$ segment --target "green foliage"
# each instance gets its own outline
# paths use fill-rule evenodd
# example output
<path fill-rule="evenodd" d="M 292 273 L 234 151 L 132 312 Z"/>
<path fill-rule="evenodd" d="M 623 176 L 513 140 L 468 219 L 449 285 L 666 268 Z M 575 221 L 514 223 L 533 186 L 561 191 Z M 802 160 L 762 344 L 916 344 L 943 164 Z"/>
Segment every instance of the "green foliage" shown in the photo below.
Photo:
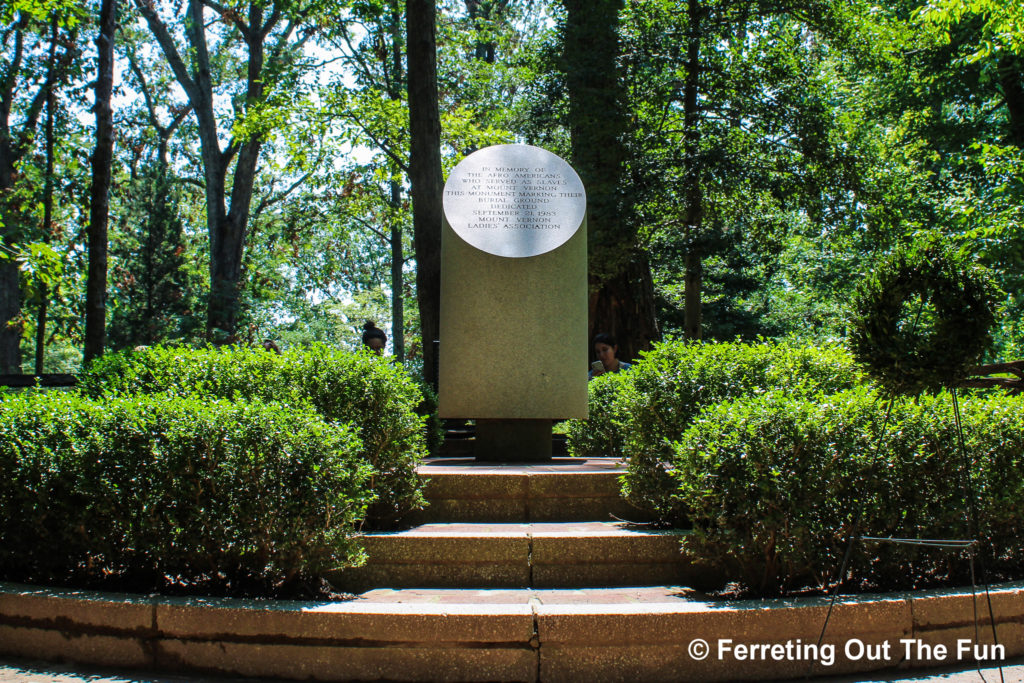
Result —
<path fill-rule="evenodd" d="M 115 350 L 185 338 L 193 338 L 202 326 L 202 315 L 196 293 L 199 288 L 198 274 L 190 270 L 182 221 L 177 211 L 178 199 L 174 190 L 174 184 L 166 169 L 155 164 L 148 167 L 125 188 L 127 196 L 120 216 L 122 223 L 114 236 L 110 249 L 114 264 L 110 276 L 110 320 L 107 331 L 109 347 Z"/>
<path fill-rule="evenodd" d="M 933 31 L 946 42 L 951 41 L 950 30 L 966 20 L 981 18 L 982 38 L 974 51 L 966 59 L 970 62 L 982 61 L 1007 54 L 1024 55 L 1024 9 L 1020 4 L 998 0 L 930 0 L 915 11 L 915 18 L 924 27 Z"/>
<path fill-rule="evenodd" d="M 560 78 L 553 54 L 558 30 L 551 14 L 564 10 L 562 4 L 546 0 L 530 3 L 506 0 L 467 3 L 457 0 L 440 9 L 437 40 L 443 145 L 455 153 L 451 158 L 444 149 L 446 167 L 453 165 L 469 150 L 492 144 L 508 143 L 515 139 L 568 155 L 568 146 L 556 149 L 562 121 L 554 119 L 544 108 L 549 106 L 544 88 Z"/>
<path fill-rule="evenodd" d="M 580 5 L 583 48 L 602 34 L 601 49 L 565 50 L 567 4 L 560 2 L 450 2 L 439 3 L 437 34 L 443 169 L 474 148 L 515 140 L 541 145 L 570 158 L 570 119 L 613 141 L 582 150 L 597 177 L 619 177 L 593 197 L 614 220 L 592 220 L 594 276 L 611 273 L 639 249 L 650 261 L 659 329 L 671 335 L 684 329 L 687 255 L 702 266 L 703 336 L 719 340 L 793 337 L 813 342 L 844 336 L 843 306 L 873 258 L 924 228 L 938 230 L 994 271 L 1008 315 L 994 334 L 996 359 L 1013 360 L 1023 347 L 1024 187 L 1021 176 L 1024 102 L 1018 95 L 1022 67 L 1021 4 L 994 0 L 935 0 L 909 5 L 816 0 L 804 4 L 645 0 Z M 266 4 L 264 20 L 279 10 L 267 42 L 283 46 L 264 66 L 259 97 L 246 96 L 244 50 L 232 8 L 209 15 L 210 77 L 226 105 L 217 111 L 219 138 L 229 151 L 254 134 L 261 142 L 244 247 L 238 339 L 347 344 L 365 316 L 406 340 L 412 362 L 417 364 L 416 288 L 406 171 L 408 147 L 404 10 L 401 3 L 371 0 L 301 8 L 290 2 Z M 22 260 L 20 325 L 28 358 L 42 292 L 35 275 L 60 281 L 46 289 L 48 369 L 75 370 L 86 262 L 81 242 L 93 137 L 85 89 L 66 86 L 88 67 L 88 5 L 75 14 L 67 0 L 30 0 L 5 6 L 13 30 L 5 33 L 11 109 L 14 186 L 0 192 L 5 254 L 28 254 L 28 245 L 48 243 L 60 262 L 41 252 Z M 210 251 L 198 121 L 147 25 L 125 21 L 116 47 L 126 64 L 116 178 L 111 193 L 110 339 L 114 348 L 161 340 L 191 338 Z M 166 167 L 183 239 L 160 241 L 153 264 L 184 261 L 189 279 L 173 306 L 150 305 L 142 273 L 144 218 L 168 219 L 160 187 L 139 198 L 151 166 Z M 48 71 L 50 15 L 60 19 L 56 56 L 71 51 L 56 88 L 55 207 L 51 226 L 42 226 L 45 109 L 31 108 Z M 593 86 L 604 78 L 593 99 L 610 104 L 570 112 L 566 85 Z M 159 8 L 187 63 L 194 55 L 168 7 Z M 403 330 L 391 330 L 389 297 L 405 301 Z M 391 281 L 392 246 L 402 246 L 403 278 Z M 25 45 L 23 60 L 13 60 L 18 35 Z M 687 109 L 687 94 L 695 94 L 698 107 Z M 590 73 L 598 52 L 606 60 Z"/>
<path fill-rule="evenodd" d="M 631 119 L 632 184 L 626 191 L 636 203 L 643 247 L 649 250 L 662 329 L 671 333 L 684 330 L 684 314 L 696 316 L 695 306 L 686 311 L 686 289 L 693 293 L 695 269 L 702 289 L 703 337 L 721 340 L 791 335 L 819 339 L 835 338 L 846 275 L 864 250 L 846 242 L 850 234 L 865 239 L 850 227 L 872 231 L 869 249 L 877 248 L 876 221 L 864 215 L 882 195 L 868 174 L 882 162 L 874 144 L 878 132 L 861 120 L 860 73 L 851 77 L 849 64 L 861 61 L 860 47 L 849 44 L 847 33 L 867 34 L 877 28 L 858 4 L 815 2 L 794 5 L 646 0 L 625 3 L 620 31 Z M 899 167 L 884 165 L 886 177 L 896 177 Z M 823 253 L 819 256 L 806 247 L 809 241 Z"/>
<path fill-rule="evenodd" d="M 12 21 L 16 12 L 27 13 L 37 20 L 41 21 L 54 17 L 59 21 L 61 26 L 73 26 L 80 22 L 85 14 L 85 9 L 76 0 L 12 0 L 7 6 L 0 10 L 0 17 L 6 22 Z"/>
<path fill-rule="evenodd" d="M 661 514 L 671 517 L 679 509 L 662 498 L 664 465 L 670 458 L 671 450 L 669 444 L 679 438 L 702 408 L 717 402 L 741 396 L 779 390 L 806 396 L 828 393 L 854 386 L 858 378 L 849 355 L 835 346 L 805 347 L 770 342 L 755 344 L 666 344 L 656 349 L 634 368 L 633 389 L 625 409 L 630 416 L 628 445 L 629 469 L 624 478 L 624 490 L 634 502 L 650 506 Z"/>
<path fill-rule="evenodd" d="M 280 355 L 259 349 L 232 348 L 200 349 L 153 347 L 139 352 L 110 354 L 93 363 L 79 378 L 81 390 L 92 397 L 164 393 L 174 395 L 278 402 L 289 405 L 308 405 L 332 424 L 352 423 L 361 441 L 360 457 L 372 467 L 370 486 L 378 497 L 367 513 L 371 523 L 382 524 L 424 504 L 416 466 L 425 453 L 424 421 L 415 412 L 423 397 L 413 380 L 400 367 L 363 350 L 355 354 L 318 344 L 289 350 Z"/>
<path fill-rule="evenodd" d="M 660 344 L 642 357 L 624 377 L 623 386 L 619 390 L 621 406 L 603 413 L 611 416 L 611 427 L 594 425 L 589 428 L 598 433 L 619 429 L 624 435 L 628 469 L 623 478 L 623 492 L 636 505 L 651 509 L 666 520 L 678 519 L 683 513 L 672 494 L 675 488 L 666 465 L 672 459 L 673 447 L 703 408 L 724 400 L 780 391 L 799 396 L 811 397 L 851 388 L 857 383 L 857 375 L 852 360 L 846 352 L 836 346 L 802 347 L 784 343 L 686 343 L 673 341 Z"/>
<path fill-rule="evenodd" d="M 720 584 L 736 580 L 754 594 L 765 595 L 806 587 L 823 587 L 839 566 L 856 508 L 865 508 L 859 529 L 866 536 L 934 539 L 967 538 L 961 463 L 949 394 L 921 397 L 918 401 L 897 403 L 884 430 L 886 406 L 879 394 L 863 387 L 814 401 L 780 392 L 745 397 L 708 407 L 673 446 L 672 472 L 678 505 L 686 509 L 694 528 L 682 547 L 695 563 L 715 568 Z M 1018 572 L 1023 556 L 1018 538 L 1024 517 L 1017 502 L 1024 491 L 1024 399 L 999 396 L 962 403 L 965 432 L 978 513 L 977 537 L 990 572 Z M 885 590 L 920 587 L 941 580 L 971 580 L 967 559 L 949 551 L 864 541 L 857 548 L 851 571 L 863 588 Z"/>
<path fill-rule="evenodd" d="M 30 296 L 38 296 L 38 292 L 32 288 L 42 285 L 48 288 L 56 287 L 61 283 L 64 267 L 61 257 L 49 244 L 37 242 L 14 245 L 21 253 L 14 253 L 14 249 L 0 245 L 0 260 L 14 260 L 18 265 L 19 269 L 25 278 L 27 287 L 22 289 Z"/>
<path fill-rule="evenodd" d="M 966 377 L 991 343 L 990 331 L 994 322 L 997 291 L 988 274 L 967 259 L 953 252 L 942 241 L 927 237 L 893 253 L 861 283 L 852 302 L 849 344 L 856 361 L 892 395 L 903 393 L 912 394 L 952 387 Z"/>
<path fill-rule="evenodd" d="M 31 392 L 0 397 L 0 577 L 11 580 L 119 586 L 134 591 L 189 589 L 234 594 L 291 589 L 336 567 L 357 564 L 363 559 L 354 534 L 373 492 L 365 485 L 372 473 L 360 457 L 361 443 L 349 424 L 328 423 L 312 411 L 275 404 L 206 400 L 193 396 L 151 395 L 91 398 L 58 392 Z"/>
<path fill-rule="evenodd" d="M 1024 55 L 1020 27 L 1024 14 L 1019 3 L 979 0 L 930 0 L 899 20 L 908 29 L 901 41 L 907 46 L 889 69 L 870 75 L 880 108 L 868 108 L 868 116 L 878 121 L 889 119 L 895 123 L 885 141 L 885 148 L 903 155 L 890 157 L 900 165 L 918 168 L 911 202 L 888 201 L 889 212 L 915 223 L 912 229 L 936 228 L 991 269 L 997 283 L 1006 293 L 1004 319 L 994 334 L 994 358 L 1002 361 L 1020 358 L 1021 336 L 1016 324 L 1024 310 L 1024 300 L 1020 296 L 1024 258 L 1021 227 L 1024 214 L 1024 185 L 1020 171 L 1024 140 L 1022 82 Z"/>
<path fill-rule="evenodd" d="M 568 447 L 572 455 L 586 457 L 612 457 L 625 458 L 625 436 L 623 426 L 628 416 L 624 412 L 624 393 L 630 384 L 630 371 L 606 373 L 592 379 L 588 385 L 588 418 L 584 420 L 568 420 L 567 425 Z"/>

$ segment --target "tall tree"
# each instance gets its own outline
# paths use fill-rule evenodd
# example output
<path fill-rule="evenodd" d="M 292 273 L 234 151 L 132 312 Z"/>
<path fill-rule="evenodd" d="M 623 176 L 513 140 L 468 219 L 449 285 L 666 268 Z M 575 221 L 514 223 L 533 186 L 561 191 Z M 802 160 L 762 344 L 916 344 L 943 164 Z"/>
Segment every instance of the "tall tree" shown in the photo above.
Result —
<path fill-rule="evenodd" d="M 656 271 L 661 320 L 669 331 L 681 331 L 687 337 L 771 334 L 763 320 L 774 302 L 764 297 L 754 315 L 745 316 L 729 303 L 763 288 L 778 267 L 778 252 L 793 240 L 814 240 L 857 222 L 856 211 L 867 199 L 856 126 L 841 126 L 858 118 L 837 108 L 856 101 L 857 83 L 846 83 L 834 64 L 847 56 L 837 52 L 850 26 L 836 17 L 846 11 L 834 2 L 747 3 L 742 1 L 664 0 L 653 2 L 628 1 L 623 16 L 624 51 L 621 62 L 631 115 L 628 136 L 630 189 Z M 716 318 L 708 321 L 704 307 L 710 306 Z M 746 277 L 734 271 L 749 267 Z"/>
<path fill-rule="evenodd" d="M 893 99 L 917 115 L 902 117 L 914 124 L 903 126 L 909 146 L 916 143 L 917 157 L 930 174 L 925 191 L 932 209 L 930 219 L 995 270 L 1006 297 L 1003 329 L 996 334 L 998 354 L 1008 360 L 1024 356 L 1024 190 L 1024 8 L 1020 3 L 995 0 L 930 0 L 920 7 L 915 2 L 910 26 L 918 40 L 906 52 L 904 77 L 898 72 L 885 74 L 885 86 L 911 95 Z"/>
<path fill-rule="evenodd" d="M 185 187 L 194 192 L 194 186 L 178 178 L 172 165 L 171 141 L 189 139 L 179 133 L 191 110 L 187 103 L 176 102 L 172 95 L 174 79 L 158 51 L 147 50 L 151 36 L 145 27 L 121 26 L 118 35 L 118 48 L 130 67 L 123 77 L 123 89 L 138 96 L 119 108 L 119 145 L 123 172 L 116 176 L 113 199 L 117 220 L 111 224 L 108 348 L 117 349 L 153 344 L 172 339 L 193 339 L 203 328 L 197 301 L 203 286 L 203 277 L 194 264 L 195 257 L 180 214 Z"/>
<path fill-rule="evenodd" d="M 684 179 L 685 212 L 683 218 L 684 231 L 688 233 L 690 244 L 686 252 L 684 264 L 685 280 L 685 311 L 684 332 L 687 339 L 698 340 L 702 338 L 702 322 L 703 256 L 701 247 L 695 238 L 702 232 L 703 209 L 698 152 L 700 138 L 698 100 L 701 68 L 701 47 L 703 10 L 699 0 L 688 0 L 686 6 L 687 26 L 685 36 L 686 45 L 685 72 L 682 95 L 683 123 L 683 149 L 686 167 Z"/>
<path fill-rule="evenodd" d="M 3 60 L 0 64 L 0 373 L 21 373 L 20 345 L 23 328 L 19 265 L 13 256 L 18 253 L 19 245 L 32 231 L 14 191 L 19 181 L 18 166 L 31 150 L 42 110 L 49 93 L 66 78 L 78 54 L 73 37 L 69 35 L 55 38 L 62 43 L 54 68 L 47 68 L 44 49 L 35 49 L 47 32 L 48 24 L 43 15 L 42 21 L 24 8 L 9 13 L 11 21 L 0 33 L 0 45 L 3 51 Z"/>
<path fill-rule="evenodd" d="M 622 76 L 617 66 L 619 58 L 619 14 L 623 7 L 623 0 L 564 0 L 566 13 L 563 41 L 563 60 L 569 104 L 569 127 L 572 143 L 571 162 L 580 175 L 587 192 L 590 295 L 589 300 L 589 324 L 591 333 L 604 332 L 615 335 L 624 358 L 633 358 L 660 336 L 655 314 L 654 291 L 649 262 L 638 242 L 638 231 L 627 186 L 628 155 L 624 140 L 628 130 Z"/>
<path fill-rule="evenodd" d="M 106 337 L 107 259 L 107 232 L 113 146 L 113 126 L 111 105 L 114 65 L 114 46 L 117 10 L 117 0 L 102 0 L 99 18 L 99 32 L 96 42 L 98 49 L 98 73 L 95 87 L 96 145 L 92 160 L 92 180 L 88 237 L 89 262 L 86 289 L 84 363 L 88 363 L 103 354 Z"/>
<path fill-rule="evenodd" d="M 179 210 L 179 200 L 173 177 L 165 166 L 149 161 L 134 177 L 122 182 L 121 212 L 111 244 L 111 297 L 115 301 L 108 329 L 108 346 L 113 349 L 155 344 L 170 339 L 188 338 L 201 330 L 201 321 L 195 308 L 199 277 L 188 266 L 189 255 Z"/>
<path fill-rule="evenodd" d="M 397 362 L 403 362 L 405 358 L 404 319 L 404 256 L 402 223 L 398 220 L 393 220 L 389 236 L 391 252 L 392 347 Z M 388 9 L 389 38 L 391 67 L 387 85 L 388 97 L 394 102 L 400 102 L 404 83 L 402 27 L 399 0 L 392 0 Z M 389 182 L 391 208 L 393 215 L 400 215 L 402 206 L 402 187 L 397 178 L 393 177 Z"/>
<path fill-rule="evenodd" d="M 441 163 L 441 132 L 437 80 L 436 43 L 436 7 L 432 0 L 406 0 L 409 117 L 410 121 L 410 151 L 409 172 L 413 201 L 414 246 L 417 264 L 417 290 L 423 346 L 424 378 L 436 386 L 437 376 L 437 351 L 433 343 L 439 334 L 440 288 L 440 255 L 443 179 Z"/>
<path fill-rule="evenodd" d="M 364 222 L 364 227 L 379 237 L 390 250 L 390 275 L 392 346 L 395 359 L 402 363 L 405 358 L 405 298 L 404 294 L 405 236 L 404 226 L 406 214 L 403 181 L 409 170 L 407 151 L 409 132 L 406 105 L 408 87 L 405 76 L 405 54 L 404 3 L 400 0 L 385 0 L 379 6 L 368 3 L 353 10 L 366 34 L 356 45 L 348 31 L 343 32 L 344 50 L 347 60 L 355 75 L 353 91 L 344 103 L 342 117 L 350 126 L 359 145 L 380 150 L 384 160 L 383 174 L 387 177 L 386 211 L 374 212 L 374 220 Z M 382 105 L 380 97 L 386 98 L 389 105 Z"/>
<path fill-rule="evenodd" d="M 152 0 L 136 0 L 136 5 L 149 26 L 186 96 L 197 122 L 206 199 L 206 220 L 210 243 L 210 292 L 207 315 L 207 334 L 218 342 L 233 340 L 238 322 L 244 246 L 261 149 L 274 117 L 259 118 L 276 100 L 288 100 L 287 83 L 295 81 L 295 73 L 301 62 L 303 46 L 325 26 L 336 20 L 337 7 L 331 3 L 250 0 L 236 7 L 223 5 L 213 0 L 187 0 L 182 41 L 178 41 L 171 32 L 172 20 L 161 16 Z M 235 47 L 241 48 L 243 77 L 233 92 L 233 112 L 224 122 L 217 120 L 223 111 L 216 100 L 224 87 L 232 88 L 231 69 L 222 63 Z"/>
<path fill-rule="evenodd" d="M 54 123 L 57 98 L 55 89 L 51 86 L 47 96 L 47 110 L 44 134 L 46 164 L 44 180 L 44 195 L 43 239 L 47 244 L 52 230 L 54 195 L 54 162 L 55 152 Z M 46 328 L 49 298 L 48 284 L 40 278 L 37 285 L 39 292 L 39 305 L 36 322 L 35 356 L 34 371 L 37 376 L 44 373 Z M 49 68 L 50 72 L 57 67 L 56 56 L 57 33 L 59 26 L 55 16 L 51 20 L 51 34 L 49 58 Z"/>
<path fill-rule="evenodd" d="M 294 210 L 286 209 L 290 228 L 300 227 L 315 244 L 325 239 L 345 245 L 329 259 L 311 255 L 305 247 L 293 273 L 297 281 L 318 281 L 315 308 L 330 311 L 329 317 L 354 323 L 368 317 L 379 321 L 388 317 L 382 314 L 380 300 L 385 295 L 390 297 L 392 340 L 395 358 L 406 356 L 412 368 L 422 362 L 422 345 L 416 340 L 403 350 L 404 332 L 416 328 L 415 338 L 420 340 L 420 323 L 412 279 L 404 271 L 404 263 L 415 255 L 408 187 L 410 127 L 406 73 L 404 0 L 380 0 L 353 5 L 350 16 L 354 30 L 340 30 L 331 40 L 336 64 L 345 66 L 345 76 L 332 79 L 320 93 L 316 108 L 331 133 L 325 137 L 339 146 L 335 158 L 346 155 L 341 145 L 351 145 L 367 152 L 313 174 Z M 469 149 L 510 139 L 498 133 L 479 116 L 481 108 L 490 109 L 464 87 L 445 91 L 439 110 L 442 123 L 441 153 L 455 158 Z M 472 33 L 466 35 L 464 17 L 438 19 L 438 59 L 448 59 L 437 69 L 447 69 L 438 80 L 480 83 L 465 66 L 478 64 L 472 53 Z M 324 328 L 299 325 L 288 333 L 291 338 L 303 332 L 324 336 Z M 301 214 L 313 211 L 320 217 L 312 224 Z M 305 305 L 294 297 L 287 300 L 301 308 Z M 348 338 L 344 322 L 336 329 Z M 390 282 L 381 268 L 390 265 Z M 327 283 L 335 275 L 341 279 Z"/>

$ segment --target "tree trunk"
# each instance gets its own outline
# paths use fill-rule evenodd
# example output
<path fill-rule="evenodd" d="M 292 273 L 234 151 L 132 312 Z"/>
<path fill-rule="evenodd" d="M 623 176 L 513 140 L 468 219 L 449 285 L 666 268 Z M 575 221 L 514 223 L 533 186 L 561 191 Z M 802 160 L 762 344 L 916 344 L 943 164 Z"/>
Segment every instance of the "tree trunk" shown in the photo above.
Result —
<path fill-rule="evenodd" d="M 702 252 L 699 244 L 701 237 L 703 214 L 702 190 L 700 181 L 699 146 L 700 139 L 699 127 L 698 93 L 700 81 L 700 27 L 702 12 L 699 0 L 688 0 L 687 61 L 683 98 L 684 116 L 684 148 L 686 168 L 685 193 L 687 204 L 685 221 L 689 244 L 685 258 L 684 331 L 687 340 L 700 340 L 702 336 L 702 297 L 703 275 Z"/>
<path fill-rule="evenodd" d="M 11 249 L 23 238 L 19 231 L 24 227 L 19 200 L 9 196 L 15 185 L 17 164 L 31 148 L 31 142 L 48 93 L 66 76 L 69 68 L 77 53 L 74 48 L 66 47 L 35 94 L 28 98 L 29 104 L 21 113 L 23 119 L 19 131 L 13 132 L 10 123 L 19 69 L 22 69 L 26 48 L 24 34 L 29 29 L 30 18 L 27 13 L 19 12 L 18 19 L 11 28 L 16 33 L 13 54 L 5 55 L 0 74 L 0 171 L 0 246 Z M 0 260 L 0 374 L 21 374 L 21 355 L 20 346 L 23 327 L 19 270 L 17 263 L 8 259 Z M 76 44 L 73 30 L 66 40 L 68 45 Z"/>
<path fill-rule="evenodd" d="M 628 191 L 624 191 L 628 154 L 623 140 L 628 124 L 623 108 L 625 93 L 616 67 L 619 54 L 618 22 L 623 0 L 565 0 L 566 18 L 563 40 L 563 62 L 569 99 L 569 126 L 572 145 L 572 163 L 582 179 L 587 192 L 590 299 L 589 328 L 591 338 L 598 332 L 610 333 L 617 338 L 621 359 L 632 359 L 660 336 L 655 315 L 653 280 L 646 255 L 638 248 L 636 227 Z"/>
<path fill-rule="evenodd" d="M 640 351 L 649 349 L 652 343 L 658 339 L 656 330 L 639 330 L 636 321 L 653 320 L 655 316 L 653 296 L 647 295 L 654 290 L 650 267 L 645 256 L 641 255 L 626 264 L 625 268 L 615 279 L 596 287 L 592 284 L 589 302 L 590 338 L 601 331 L 610 334 L 616 339 L 619 348 L 618 357 L 624 360 L 636 359 Z"/>
<path fill-rule="evenodd" d="M 440 152 L 440 125 L 437 80 L 435 27 L 436 11 L 434 2 L 426 0 L 406 0 L 409 111 L 410 115 L 410 157 L 409 172 L 413 202 L 414 244 L 417 263 L 417 295 L 420 312 L 424 365 L 424 379 L 437 388 L 437 350 L 434 344 L 439 332 L 440 282 L 440 249 L 443 181 Z"/>
<path fill-rule="evenodd" d="M 258 135 L 251 134 L 240 145 L 231 185 L 230 208 L 224 211 L 224 189 L 220 190 L 220 216 L 216 223 L 216 249 L 211 252 L 211 291 L 208 309 L 207 330 L 211 339 L 225 342 L 234 341 L 237 332 L 244 247 L 254 185 L 261 145 Z M 252 2 L 249 6 L 249 24 L 252 33 L 248 41 L 247 82 L 246 102 L 250 105 L 263 101 L 264 39 L 255 29 L 263 25 L 263 11 L 260 3 Z M 229 154 L 218 154 L 221 167 L 216 170 L 223 186 Z M 214 118 L 211 106 L 210 119 Z M 215 144 L 211 138 L 207 144 Z M 211 235 L 211 247 L 214 241 Z"/>
<path fill-rule="evenodd" d="M 16 79 L 16 71 L 21 62 L 23 47 L 22 33 L 27 24 L 27 15 L 21 14 L 16 31 L 15 54 L 11 56 L 9 77 L 5 79 L 3 91 L 0 95 L 0 184 L 0 247 L 10 248 L 16 244 L 16 209 L 9 193 L 14 189 L 16 166 L 25 150 L 14 138 L 10 126 L 10 117 Z M 0 259 L 0 374 L 21 374 L 21 354 L 20 345 L 23 328 L 19 268 L 15 261 L 8 259 Z"/>
<path fill-rule="evenodd" d="M 21 315 L 21 297 L 19 271 L 18 263 L 9 259 L 0 259 L 0 374 L 21 374 L 21 356 L 20 345 L 23 326 Z M 14 245 L 13 229 L 14 216 L 12 211 L 7 210 L 10 205 L 6 194 L 14 187 L 14 157 L 8 139 L 0 134 L 0 204 L 3 234 L 1 247 L 10 247 Z"/>
<path fill-rule="evenodd" d="M 390 236 L 391 258 L 391 273 L 392 333 L 392 341 L 394 356 L 399 363 L 404 362 L 404 299 L 403 290 L 404 286 L 403 267 L 404 260 L 403 241 L 403 235 L 401 224 L 396 222 L 391 229 Z M 391 202 L 396 216 L 401 207 L 401 186 L 396 182 L 391 182 Z"/>
<path fill-rule="evenodd" d="M 403 272 L 404 258 L 402 223 L 395 221 L 390 231 L 391 265 L 392 342 L 394 357 L 400 364 L 405 361 L 404 333 L 404 276 Z M 389 84 L 389 98 L 396 102 L 401 102 L 403 81 L 401 20 L 399 0 L 392 0 L 390 21 L 392 72 Z M 390 202 L 394 218 L 399 216 L 402 209 L 402 187 L 397 181 L 391 181 L 390 186 Z"/>
<path fill-rule="evenodd" d="M 211 246 L 216 242 L 216 248 L 211 251 L 211 292 L 208 310 L 207 331 L 212 341 L 229 342 L 235 340 L 240 309 L 240 287 L 242 279 L 242 264 L 245 240 L 260 146 L 259 139 L 253 138 L 242 145 L 233 174 L 230 208 L 225 214 L 223 203 L 216 212 L 216 241 L 211 234 Z M 223 179 L 226 171 L 221 167 L 218 172 Z M 223 201 L 224 191 L 219 194 Z"/>
<path fill-rule="evenodd" d="M 207 335 L 218 344 L 235 340 L 239 312 L 242 260 L 256 172 L 261 146 L 258 132 L 240 141 L 232 139 L 227 149 L 222 151 L 213 101 L 214 86 L 205 30 L 202 0 L 189 0 L 184 24 L 189 49 L 184 57 L 150 2 L 146 0 L 135 0 L 136 6 L 145 19 L 166 57 L 176 79 L 186 93 L 197 121 L 206 192 L 207 226 L 210 239 L 210 295 L 207 312 Z M 245 103 L 246 111 L 265 99 L 265 76 L 264 69 L 265 41 L 282 16 L 279 5 L 274 4 L 268 20 L 264 22 L 265 3 L 250 1 L 243 36 L 248 52 Z M 230 204 L 227 200 L 227 172 L 234 160 L 235 164 L 230 187 Z M 287 52 L 278 48 L 278 56 Z"/>
<path fill-rule="evenodd" d="M 1007 57 L 1000 61 L 999 67 L 1001 84 L 1008 114 L 1008 141 L 1019 148 L 1024 148 L 1024 59 L 1017 57 Z"/>
<path fill-rule="evenodd" d="M 207 211 L 214 214 L 214 228 L 211 234 L 210 273 L 210 292 L 207 310 L 207 338 L 216 344 L 233 343 L 236 339 L 240 297 L 241 269 L 241 256 L 244 244 L 244 237 L 239 232 L 239 225 L 233 224 L 229 216 L 224 215 L 222 206 L 220 211 Z"/>
<path fill-rule="evenodd" d="M 691 245 L 686 253 L 684 263 L 685 270 L 684 277 L 684 335 L 687 340 L 700 340 L 702 336 L 702 298 L 703 270 L 702 255 L 698 246 Z"/>
<path fill-rule="evenodd" d="M 43 241 L 49 245 L 52 232 L 52 222 L 54 191 L 54 111 L 56 104 L 56 93 L 51 85 L 47 94 L 47 115 L 44 131 L 45 139 L 46 167 L 44 183 L 44 198 Z M 37 285 L 40 299 L 36 328 L 35 353 L 35 375 L 43 375 L 45 362 L 45 343 L 48 309 L 49 292 L 45 281 L 40 280 Z M 51 46 L 48 68 L 52 74 L 56 67 L 56 54 L 57 20 L 53 18 L 51 28 Z"/>
<path fill-rule="evenodd" d="M 19 281 L 19 269 L 17 263 L 11 260 L 0 260 L 0 374 L 21 374 L 21 358 L 20 343 L 23 326 L 21 319 L 21 307 Z"/>
<path fill-rule="evenodd" d="M 111 100 L 113 81 L 113 50 L 116 25 L 117 0 L 102 0 L 100 14 L 100 30 L 96 41 L 99 51 L 95 109 L 97 122 L 97 143 L 92 159 L 92 180 L 88 237 L 88 270 L 86 288 L 84 358 L 85 365 L 102 355 L 105 343 L 105 332 L 107 272 L 107 231 L 113 143 Z"/>

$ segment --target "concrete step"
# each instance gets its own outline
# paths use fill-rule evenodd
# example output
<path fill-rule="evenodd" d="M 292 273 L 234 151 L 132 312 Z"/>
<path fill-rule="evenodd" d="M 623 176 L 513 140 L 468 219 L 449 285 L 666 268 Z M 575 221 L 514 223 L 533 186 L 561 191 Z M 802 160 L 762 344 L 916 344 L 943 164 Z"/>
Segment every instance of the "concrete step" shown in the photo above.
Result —
<path fill-rule="evenodd" d="M 363 543 L 369 558 L 366 566 L 337 573 L 330 578 L 346 590 L 364 590 L 376 587 L 530 587 L 541 588 L 638 585 L 685 582 L 694 578 L 693 571 L 680 552 L 681 531 L 661 531 L 619 522 L 534 522 L 530 523 L 429 523 L 405 531 L 373 533 L 363 536 Z"/>
<path fill-rule="evenodd" d="M 425 494 L 430 504 L 426 509 L 412 514 L 407 521 L 417 524 L 436 522 L 521 522 L 609 520 L 614 518 L 632 521 L 648 521 L 650 516 L 625 501 L 620 494 L 619 476 L 626 470 L 621 460 L 614 458 L 556 458 L 544 463 L 517 463 L 499 464 L 478 462 L 471 458 L 427 459 L 418 471 L 425 481 Z"/>
<path fill-rule="evenodd" d="M 331 681 L 713 681 L 786 679 L 862 672 L 903 666 L 931 666 L 951 663 L 918 653 L 903 663 L 901 639 L 912 638 L 956 652 L 960 640 L 977 638 L 973 621 L 978 597 L 969 589 L 844 597 L 836 602 L 824 643 L 834 650 L 834 662 L 812 654 L 793 657 L 749 656 L 750 646 L 787 648 L 787 644 L 816 645 L 830 604 L 826 597 L 747 601 L 715 601 L 682 587 L 672 585 L 607 589 L 453 590 L 449 589 L 373 590 L 336 603 L 163 597 L 55 589 L 0 583 L 0 655 L 69 660 L 98 665 L 242 676 Z M 992 616 L 1007 657 L 1024 655 L 1024 630 L 1019 627 L 1024 584 L 991 586 Z M 891 654 L 884 658 L 846 656 L 845 644 L 856 640 L 875 649 L 890 642 Z M 992 643 L 987 609 L 981 617 L 980 642 Z M 724 656 L 721 639 L 730 647 Z"/>

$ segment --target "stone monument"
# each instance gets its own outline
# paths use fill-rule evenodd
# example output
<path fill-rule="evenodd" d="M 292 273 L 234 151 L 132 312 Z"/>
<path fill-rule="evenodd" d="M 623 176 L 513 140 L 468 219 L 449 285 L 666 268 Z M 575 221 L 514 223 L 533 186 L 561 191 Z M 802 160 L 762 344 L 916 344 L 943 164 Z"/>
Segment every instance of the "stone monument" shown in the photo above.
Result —
<path fill-rule="evenodd" d="M 443 191 L 444 223 L 442 230 L 439 380 L 439 416 L 476 419 L 476 458 L 489 460 L 534 460 L 551 458 L 551 426 L 554 419 L 587 417 L 587 252 L 585 192 L 581 180 L 568 163 L 544 149 L 527 145 L 498 145 L 472 152 L 453 169 Z"/>

